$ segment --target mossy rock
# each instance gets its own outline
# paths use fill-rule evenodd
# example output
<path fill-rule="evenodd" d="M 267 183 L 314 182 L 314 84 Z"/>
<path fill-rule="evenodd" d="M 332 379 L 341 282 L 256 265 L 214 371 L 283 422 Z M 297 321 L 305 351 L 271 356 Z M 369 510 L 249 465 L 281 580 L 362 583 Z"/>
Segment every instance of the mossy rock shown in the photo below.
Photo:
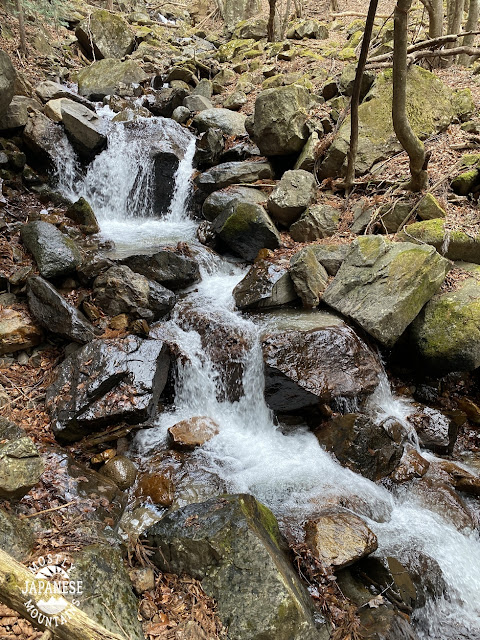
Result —
<path fill-rule="evenodd" d="M 145 82 L 147 76 L 140 66 L 134 60 L 127 60 L 123 62 L 113 59 L 107 58 L 96 62 L 78 72 L 77 77 L 79 95 L 85 96 L 91 99 L 102 99 L 107 95 L 111 95 L 116 93 L 120 84 L 131 85 L 129 84 Z"/>
<path fill-rule="evenodd" d="M 254 48 L 256 41 L 250 38 L 251 39 L 233 39 L 226 43 L 220 46 L 217 53 L 217 57 L 220 62 L 224 63 L 232 60 L 236 57 L 241 53 L 247 50 Z"/>
<path fill-rule="evenodd" d="M 465 196 L 474 191 L 480 184 L 480 172 L 478 168 L 473 168 L 458 175 L 452 180 L 451 185 L 452 190 L 458 195 Z"/>
<path fill-rule="evenodd" d="M 127 55 L 132 52 L 135 44 L 135 38 L 132 30 L 126 21 L 118 15 L 106 10 L 101 9 L 92 12 L 86 20 L 77 27 L 75 34 L 83 48 L 90 54 L 95 56 L 95 59 L 110 58 L 115 58 L 119 59 Z"/>
<path fill-rule="evenodd" d="M 357 55 L 354 47 L 345 47 L 336 54 L 336 58 L 342 61 L 356 60 L 357 59 Z"/>
<path fill-rule="evenodd" d="M 420 355 L 423 367 L 430 373 L 443 374 L 453 371 L 471 371 L 480 367 L 480 266 L 475 264 L 459 262 L 454 265 L 471 274 L 467 279 L 460 281 L 454 290 L 438 294 L 430 300 L 412 325 L 409 334 L 410 342 L 415 353 Z"/>
<path fill-rule="evenodd" d="M 429 220 L 439 218 L 445 218 L 446 213 L 438 201 L 431 193 L 427 193 L 420 201 L 416 211 L 417 215 L 423 220 Z"/>
<path fill-rule="evenodd" d="M 473 237 L 457 230 L 445 231 L 445 220 L 441 218 L 412 223 L 397 235 L 399 239 L 411 242 L 417 242 L 422 245 L 426 244 L 431 245 L 442 255 L 451 260 L 458 260 L 478 264 L 480 264 L 480 235 Z"/>

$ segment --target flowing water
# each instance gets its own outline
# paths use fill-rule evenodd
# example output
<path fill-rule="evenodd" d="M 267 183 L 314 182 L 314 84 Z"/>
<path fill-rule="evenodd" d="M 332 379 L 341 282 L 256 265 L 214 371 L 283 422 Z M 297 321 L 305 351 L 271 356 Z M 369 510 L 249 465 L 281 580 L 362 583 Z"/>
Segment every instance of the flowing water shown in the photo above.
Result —
<path fill-rule="evenodd" d="M 201 415 L 210 417 L 219 424 L 219 433 L 191 456 L 190 463 L 205 484 L 197 495 L 207 497 L 220 485 L 231 492 L 250 492 L 271 508 L 288 534 L 301 538 L 302 523 L 325 504 L 334 502 L 348 505 L 363 517 L 378 536 L 379 553 L 394 555 L 408 566 L 415 564 L 421 551 L 438 563 L 447 586 L 445 597 L 428 601 L 426 606 L 413 615 L 420 638 L 454 640 L 480 638 L 480 542 L 477 532 L 461 533 L 448 521 L 421 504 L 417 498 L 407 492 L 394 493 L 340 466 L 320 446 L 313 434 L 304 426 L 281 430 L 263 399 L 263 364 L 260 343 L 263 322 L 246 318 L 235 311 L 232 290 L 247 272 L 244 266 L 217 256 L 194 242 L 195 225 L 187 211 L 194 146 L 194 138 L 180 128 L 174 130 L 185 152 L 177 173 L 175 194 L 168 214 L 161 219 L 152 219 L 152 167 L 145 152 L 152 140 L 164 135 L 170 121 L 154 118 L 141 121 L 132 127 L 112 123 L 106 149 L 82 173 L 70 146 L 66 143 L 58 173 L 60 189 L 71 198 L 86 197 L 97 213 L 104 237 L 112 239 L 121 247 L 141 249 L 182 240 L 190 241 L 201 265 L 202 278 L 175 307 L 173 317 L 164 325 L 188 358 L 178 360 L 174 408 L 161 414 L 155 427 L 138 434 L 134 443 L 136 453 L 147 458 L 166 442 L 167 429 L 180 420 Z M 243 358 L 243 396 L 236 402 L 225 400 L 223 373 L 209 356 L 188 314 L 192 307 L 204 316 L 226 323 L 244 337 L 247 347 Z M 367 410 L 380 421 L 390 416 L 396 418 L 411 432 L 408 416 L 413 410 L 409 402 L 393 396 L 385 374 L 367 406 Z M 264 315 L 265 322 L 281 323 L 285 320 L 281 312 Z M 299 310 L 295 321 L 300 326 L 305 317 Z"/>

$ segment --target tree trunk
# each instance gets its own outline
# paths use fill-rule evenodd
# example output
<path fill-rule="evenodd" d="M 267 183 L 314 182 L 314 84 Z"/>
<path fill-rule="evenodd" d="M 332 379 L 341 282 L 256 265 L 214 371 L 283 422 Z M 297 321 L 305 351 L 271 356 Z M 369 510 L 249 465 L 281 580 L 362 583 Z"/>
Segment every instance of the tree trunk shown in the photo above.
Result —
<path fill-rule="evenodd" d="M 475 31 L 477 27 L 479 16 L 479 0 L 470 0 L 469 7 L 467 23 L 465 29 L 467 32 L 471 31 Z M 459 64 L 464 66 L 468 66 L 471 62 L 471 57 L 466 54 L 461 54 L 459 57 Z M 472 35 L 464 36 L 462 42 L 462 46 L 472 46 L 474 42 L 475 37 L 472 33 Z"/>
<path fill-rule="evenodd" d="M 406 188 L 415 191 L 422 191 L 427 185 L 426 156 L 424 146 L 411 127 L 406 112 L 407 66 L 408 13 L 411 7 L 412 0 L 397 0 L 394 15 L 394 41 L 393 64 L 393 87 L 392 116 L 395 133 L 400 143 L 409 156 L 411 179 Z"/>
<path fill-rule="evenodd" d="M 447 5 L 448 9 L 447 13 L 448 23 L 448 34 L 455 34 L 459 33 L 461 29 L 464 7 L 464 0 L 449 0 Z M 457 44 L 453 42 L 447 44 L 445 48 L 452 48 Z"/>
<path fill-rule="evenodd" d="M 267 27 L 267 38 L 269 42 L 275 42 L 275 22 L 276 4 L 276 0 L 269 0 L 269 17 Z"/>
<path fill-rule="evenodd" d="M 49 625 L 47 620 L 52 620 L 55 616 L 49 616 L 41 612 L 38 607 L 38 602 L 42 599 L 42 595 L 25 595 L 21 592 L 27 587 L 27 583 L 36 583 L 36 592 L 40 593 L 38 586 L 42 583 L 37 579 L 31 571 L 0 549 L 0 601 L 20 614 L 20 616 L 30 621 L 34 627 L 43 630 L 49 629 L 57 640 L 125 640 L 125 638 L 109 631 L 90 618 L 81 610 L 70 604 L 63 612 L 63 621 L 61 614 L 57 614 L 58 627 L 54 620 Z"/>
<path fill-rule="evenodd" d="M 439 37 L 443 34 L 443 0 L 421 0 L 427 11 L 429 18 L 429 38 L 432 39 Z"/>
<path fill-rule="evenodd" d="M 107 10 L 112 11 L 114 10 L 113 4 L 113 0 L 107 0 Z"/>
<path fill-rule="evenodd" d="M 20 39 L 20 50 L 23 55 L 26 56 L 26 34 L 25 29 L 23 8 L 22 4 L 22 0 L 16 0 L 16 7 L 18 16 L 18 20 Z"/>
<path fill-rule="evenodd" d="M 351 100 L 351 129 L 346 178 L 345 179 L 345 184 L 347 188 L 351 187 L 355 178 L 355 166 L 358 144 L 358 114 L 362 81 L 369 49 L 374 24 L 375 16 L 378 4 L 378 0 L 370 0 L 369 6 L 361 48 L 359 59 L 357 66 L 352 95 Z"/>

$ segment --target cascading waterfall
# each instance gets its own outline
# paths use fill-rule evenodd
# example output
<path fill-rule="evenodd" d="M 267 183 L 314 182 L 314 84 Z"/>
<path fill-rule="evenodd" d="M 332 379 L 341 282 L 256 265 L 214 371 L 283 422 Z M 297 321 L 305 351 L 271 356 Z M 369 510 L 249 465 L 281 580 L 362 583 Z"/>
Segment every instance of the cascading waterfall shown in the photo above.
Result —
<path fill-rule="evenodd" d="M 421 638 L 451 640 L 480 638 L 480 541 L 477 533 L 461 533 L 439 515 L 429 510 L 407 491 L 394 495 L 386 489 L 339 465 L 320 446 L 314 435 L 305 426 L 283 433 L 276 423 L 263 397 L 264 376 L 259 324 L 235 312 L 232 290 L 246 272 L 242 265 L 227 261 L 193 242 L 192 246 L 201 265 L 202 278 L 176 306 L 172 319 L 163 325 L 188 357 L 179 360 L 174 408 L 161 414 L 155 427 L 139 433 L 134 441 L 135 451 L 146 458 L 166 442 L 167 429 L 180 420 L 201 415 L 208 416 L 219 424 L 219 434 L 190 456 L 189 468 L 200 473 L 204 488 L 198 499 L 203 499 L 223 485 L 231 492 L 250 492 L 271 508 L 290 535 L 301 537 L 303 522 L 327 503 L 342 501 L 360 514 L 378 536 L 379 553 L 395 555 L 408 566 L 412 561 L 412 550 L 421 551 L 438 563 L 447 586 L 445 597 L 428 601 L 424 608 L 413 613 L 417 631 Z M 83 171 L 78 164 L 75 153 L 66 139 L 58 163 L 58 185 L 64 194 L 73 199 L 84 196 L 96 211 L 104 235 L 132 249 L 161 245 L 177 240 L 193 240 L 195 227 L 186 210 L 195 144 L 193 137 L 176 124 L 161 118 L 138 119 L 134 124 L 111 123 L 108 134 L 108 147 Z M 215 314 L 243 334 L 248 347 L 242 361 L 244 395 L 236 402 L 219 399 L 218 388 L 223 384 L 222 375 L 206 352 L 200 335 L 188 321 L 189 306 L 201 310 L 202 314 Z M 177 171 L 175 192 L 169 211 L 160 221 L 151 218 L 153 172 L 148 149 L 152 142 L 174 124 L 184 154 Z M 385 374 L 366 408 L 380 420 L 393 416 L 406 427 L 412 408 L 408 402 L 394 397 Z"/>

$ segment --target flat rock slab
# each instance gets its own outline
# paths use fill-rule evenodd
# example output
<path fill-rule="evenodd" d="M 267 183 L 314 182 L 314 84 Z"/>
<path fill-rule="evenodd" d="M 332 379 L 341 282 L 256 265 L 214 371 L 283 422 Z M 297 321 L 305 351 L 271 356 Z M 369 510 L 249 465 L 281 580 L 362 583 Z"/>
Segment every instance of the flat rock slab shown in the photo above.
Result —
<path fill-rule="evenodd" d="M 212 128 L 219 129 L 228 136 L 237 136 L 246 135 L 245 123 L 246 117 L 244 114 L 237 113 L 225 108 L 210 108 L 202 111 L 193 118 L 193 123 L 200 133 Z"/>
<path fill-rule="evenodd" d="M 274 172 L 270 163 L 266 161 L 245 161 L 243 162 L 232 162 L 220 164 L 201 174 L 196 179 L 197 185 L 204 191 L 210 193 L 216 190 L 223 189 L 234 184 L 246 184 L 256 182 L 257 180 L 270 179 L 274 178 Z"/>
<path fill-rule="evenodd" d="M 78 248 L 73 240 L 61 232 L 52 224 L 42 221 L 33 221 L 22 226 L 20 234 L 24 245 L 32 254 L 36 262 L 41 275 L 48 279 L 71 274 L 82 261 L 81 255 Z"/>
<path fill-rule="evenodd" d="M 132 255 L 122 260 L 131 270 L 144 276 L 171 290 L 176 290 L 185 288 L 197 282 L 201 279 L 198 262 L 192 258 L 177 252 L 168 250 L 162 250 L 153 254 L 143 255 Z"/>
<path fill-rule="evenodd" d="M 52 418 L 53 431 L 61 442 L 73 442 L 103 427 L 123 420 L 132 423 L 142 422 L 155 413 L 159 397 L 165 386 L 170 364 L 169 350 L 163 341 L 156 340 L 144 340 L 134 336 L 121 339 L 95 340 L 69 356 L 59 367 L 56 381 L 47 390 L 46 403 Z"/>

